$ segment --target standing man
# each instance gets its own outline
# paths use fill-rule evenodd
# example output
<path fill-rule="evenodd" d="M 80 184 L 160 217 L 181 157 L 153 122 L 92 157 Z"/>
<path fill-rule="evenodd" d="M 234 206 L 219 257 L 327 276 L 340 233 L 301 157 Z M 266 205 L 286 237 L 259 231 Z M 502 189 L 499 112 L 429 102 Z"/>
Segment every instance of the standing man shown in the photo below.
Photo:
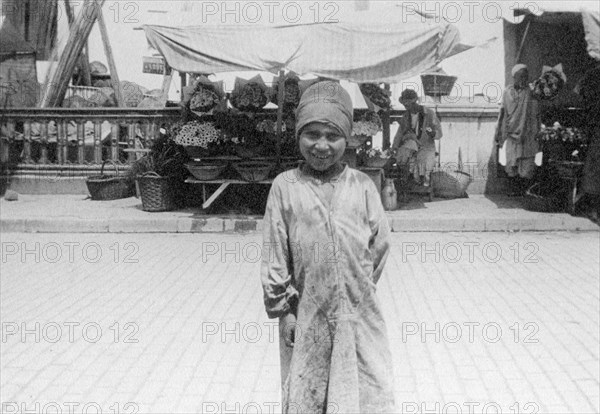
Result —
<path fill-rule="evenodd" d="M 539 149 L 539 145 L 536 137 L 540 129 L 541 121 L 538 101 L 534 97 L 528 83 L 529 74 L 527 66 L 523 64 L 516 64 L 511 71 L 514 81 L 513 85 L 509 85 L 504 91 L 496 135 L 496 142 L 498 146 L 505 145 L 506 155 L 506 163 L 505 170 L 511 180 L 511 195 L 522 195 L 530 185 L 536 169 L 535 156 Z"/>
<path fill-rule="evenodd" d="M 430 174 L 435 166 L 435 140 L 439 140 L 443 136 L 440 122 L 433 110 L 420 105 L 417 93 L 411 89 L 405 89 L 398 100 L 407 110 L 400 120 L 399 128 L 394 138 L 392 149 L 396 150 L 396 159 L 401 172 L 406 170 L 407 163 L 412 159 L 414 160 L 413 173 L 416 182 L 420 185 L 429 186 L 430 182 Z"/>

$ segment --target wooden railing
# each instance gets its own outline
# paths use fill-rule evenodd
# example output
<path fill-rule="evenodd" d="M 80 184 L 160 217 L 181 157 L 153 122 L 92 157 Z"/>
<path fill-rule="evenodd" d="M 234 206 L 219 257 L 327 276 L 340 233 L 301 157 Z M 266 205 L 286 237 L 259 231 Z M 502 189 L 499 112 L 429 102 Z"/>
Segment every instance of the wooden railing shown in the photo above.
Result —
<path fill-rule="evenodd" d="M 150 147 L 153 141 L 159 134 L 160 128 L 166 128 L 181 116 L 178 108 L 145 109 L 129 108 L 20 108 L 0 110 L 1 144 L 1 162 L 16 165 L 56 166 L 57 165 L 88 166 L 101 164 L 106 159 L 121 163 L 129 163 L 135 159 L 137 150 Z M 103 126 L 106 131 L 109 127 L 110 133 L 102 140 Z"/>

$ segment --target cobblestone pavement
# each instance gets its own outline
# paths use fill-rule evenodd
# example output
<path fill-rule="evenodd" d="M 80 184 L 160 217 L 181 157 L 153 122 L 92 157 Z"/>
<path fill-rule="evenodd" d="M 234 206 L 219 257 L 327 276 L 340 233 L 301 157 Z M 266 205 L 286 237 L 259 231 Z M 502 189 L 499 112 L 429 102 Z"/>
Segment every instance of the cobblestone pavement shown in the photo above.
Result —
<path fill-rule="evenodd" d="M 13 234 L 3 234 L 0 286 L 2 332 L 0 381 L 3 412 L 128 413 L 240 412 L 253 413 L 279 412 L 279 369 L 277 329 L 264 313 L 259 275 L 260 236 L 167 234 Z M 393 235 L 394 247 L 378 291 L 385 312 L 393 355 L 398 413 L 599 413 L 599 233 L 414 233 Z"/>

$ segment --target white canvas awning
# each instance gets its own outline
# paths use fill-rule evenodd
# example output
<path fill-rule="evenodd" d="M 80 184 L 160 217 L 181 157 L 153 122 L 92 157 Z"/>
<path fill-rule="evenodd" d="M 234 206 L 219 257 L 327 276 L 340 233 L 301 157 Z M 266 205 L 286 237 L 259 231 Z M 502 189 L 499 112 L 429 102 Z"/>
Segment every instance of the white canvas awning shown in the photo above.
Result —
<path fill-rule="evenodd" d="M 458 30 L 452 24 L 427 21 L 420 16 L 407 16 L 398 8 L 394 8 L 388 13 L 363 12 L 341 22 L 267 26 L 247 25 L 213 25 L 174 27 L 143 25 L 149 44 L 164 56 L 169 65 L 180 72 L 197 73 L 215 73 L 237 71 L 265 71 L 276 73 L 282 70 L 292 71 L 300 75 L 310 74 L 329 78 L 359 82 L 385 82 L 394 83 L 434 68 L 445 58 L 470 48 L 460 43 Z"/>

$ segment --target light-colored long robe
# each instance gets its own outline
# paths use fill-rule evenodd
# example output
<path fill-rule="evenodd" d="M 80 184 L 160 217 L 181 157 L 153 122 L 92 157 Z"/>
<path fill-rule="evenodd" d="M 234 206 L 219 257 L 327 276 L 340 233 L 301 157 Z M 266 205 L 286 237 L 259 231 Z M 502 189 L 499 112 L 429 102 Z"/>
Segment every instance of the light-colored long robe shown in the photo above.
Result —
<path fill-rule="evenodd" d="M 288 314 L 291 300 L 297 297 L 297 323 L 294 347 L 289 348 L 280 340 L 284 407 L 289 407 L 289 412 L 322 413 L 326 412 L 361 413 L 394 412 L 392 364 L 384 321 L 376 295 L 376 284 L 382 273 L 389 250 L 389 226 L 375 185 L 367 175 L 346 166 L 335 184 L 331 205 L 323 197 L 319 182 L 300 168 L 281 174 L 274 180 L 268 200 L 264 221 L 264 245 L 270 254 L 263 254 L 261 275 L 267 313 L 272 318 Z"/>
<path fill-rule="evenodd" d="M 532 178 L 534 166 L 534 158 L 539 149 L 539 145 L 536 138 L 541 126 L 541 119 L 538 102 L 533 96 L 529 87 L 519 90 L 510 85 L 504 90 L 501 113 L 499 120 L 500 138 L 499 142 L 506 145 L 506 171 L 509 176 L 514 176 L 517 168 L 519 175 L 525 178 Z"/>

